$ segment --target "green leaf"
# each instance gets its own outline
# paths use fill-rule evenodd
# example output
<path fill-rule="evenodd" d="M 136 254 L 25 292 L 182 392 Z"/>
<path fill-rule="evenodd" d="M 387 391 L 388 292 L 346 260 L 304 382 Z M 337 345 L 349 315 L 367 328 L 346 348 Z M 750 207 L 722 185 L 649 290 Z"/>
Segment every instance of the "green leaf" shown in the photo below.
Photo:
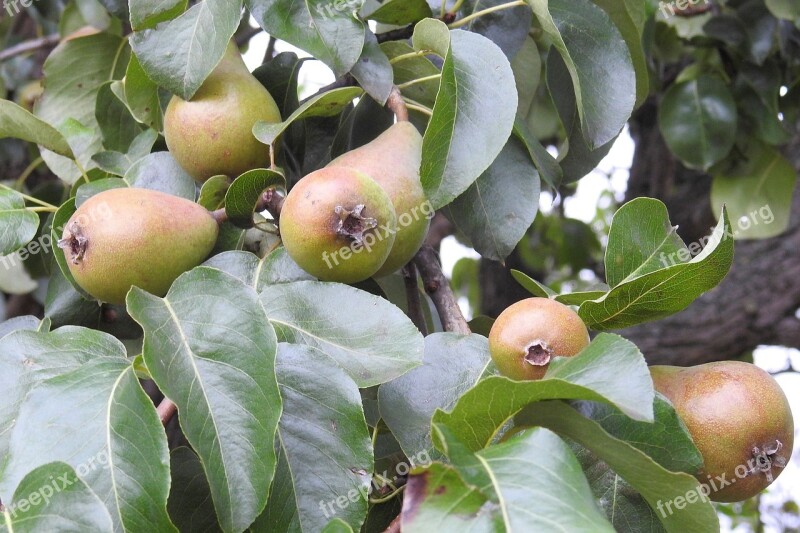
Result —
<path fill-rule="evenodd" d="M 123 177 L 124 181 L 131 187 L 151 189 L 194 201 L 196 192 L 196 182 L 186 173 L 169 152 L 156 152 L 147 155 L 132 164 Z"/>
<path fill-rule="evenodd" d="M 525 289 L 533 295 L 533 296 L 547 298 L 551 298 L 555 297 L 557 293 L 545 285 L 537 281 L 520 271 L 512 269 L 511 272 L 512 277 Z"/>
<path fill-rule="evenodd" d="M 39 223 L 39 218 L 37 214 L 25 208 L 25 199 L 15 191 L 0 188 L 0 255 L 7 255 L 19 249 L 32 240 L 37 234 Z"/>
<path fill-rule="evenodd" d="M 794 0 L 765 0 L 765 4 L 769 10 L 775 17 L 787 20 L 794 21 L 800 19 L 800 6 Z"/>
<path fill-rule="evenodd" d="M 482 35 L 496 44 L 511 61 L 515 58 L 528 37 L 533 17 L 529 6 L 521 5 L 514 7 L 500 9 L 482 15 L 469 21 L 466 26 L 461 26 L 466 30 Z M 507 0 L 466 0 L 462 5 L 460 11 L 463 18 L 485 10 L 507 4 Z"/>
<path fill-rule="evenodd" d="M 636 101 L 636 75 L 630 52 L 622 35 L 608 14 L 588 0 L 528 0 L 544 30 L 551 39 L 566 65 L 572 79 L 582 131 L 589 148 L 594 149 L 606 144 L 617 136 L 630 117 Z"/>
<path fill-rule="evenodd" d="M 629 444 L 606 433 L 597 423 L 582 416 L 563 402 L 547 402 L 537 406 L 537 410 L 527 412 L 523 423 L 542 426 L 576 441 L 593 452 L 636 489 L 656 512 L 655 513 L 667 532 L 708 531 L 719 531 L 719 525 L 716 513 L 695 478 L 689 474 L 669 472 L 646 455 Z M 677 496 L 684 499 L 684 509 L 677 509 L 672 507 Z M 686 498 L 690 493 L 694 495 L 694 503 L 687 504 Z"/>
<path fill-rule="evenodd" d="M 372 32 L 366 32 L 364 47 L 358 61 L 353 67 L 351 72 L 358 82 L 370 96 L 382 106 L 385 104 L 393 87 L 393 70 L 391 64 L 379 45 L 375 36 Z"/>
<path fill-rule="evenodd" d="M 346 285 L 308 281 L 267 286 L 261 293 L 261 301 L 281 340 L 288 342 L 306 344 L 319 349 L 335 360 L 360 387 L 368 387 L 392 380 L 420 364 L 423 356 L 423 339 L 416 327 L 398 308 L 381 298 Z M 348 302 L 348 313 L 341 313 L 342 302 Z"/>
<path fill-rule="evenodd" d="M 322 530 L 335 515 L 357 530 L 361 527 L 367 511 L 373 464 L 372 446 L 358 388 L 351 378 L 327 355 L 311 347 L 281 343 L 278 350 L 277 372 L 284 408 L 279 427 L 278 444 L 289 468 L 279 468 L 274 482 L 279 485 L 291 484 L 295 498 L 288 500 L 275 494 L 269 501 L 266 510 L 253 527 L 253 531 L 275 531 L 275 514 L 283 514 L 289 506 L 296 516 L 296 526 L 302 531 L 314 532 Z M 337 502 L 341 498 L 347 499 L 347 505 L 341 506 Z"/>
<path fill-rule="evenodd" d="M 132 53 L 126 72 L 124 83 L 124 100 L 134 118 L 148 127 L 158 131 L 163 130 L 163 119 L 159 96 L 158 85 L 149 78 L 136 55 Z"/>
<path fill-rule="evenodd" d="M 286 179 L 282 174 L 268 169 L 256 169 L 244 173 L 233 181 L 225 196 L 225 209 L 231 223 L 240 228 L 251 228 L 254 224 L 253 217 L 256 207 L 259 202 L 262 192 L 269 188 L 280 187 L 286 189 Z"/>
<path fill-rule="evenodd" d="M 507 531 L 543 531 L 558 530 L 590 533 L 615 531 L 597 507 L 592 492 L 577 460 L 567 444 L 552 432 L 542 428 L 536 428 L 522 433 L 501 444 L 489 447 L 476 453 L 477 459 L 489 475 L 501 509 Z"/>
<path fill-rule="evenodd" d="M 517 112 L 517 123 L 521 122 L 528 116 L 533 102 L 538 92 L 543 71 L 542 57 L 537 45 L 533 38 L 528 36 L 525 40 L 520 50 L 514 57 L 511 62 L 517 89 L 519 101 Z M 515 122 L 515 131 L 518 126 Z"/>
<path fill-rule="evenodd" d="M 637 107 L 642 104 L 649 94 L 649 69 L 642 41 L 642 35 L 646 18 L 646 3 L 639 0 L 591 0 L 602 8 L 609 16 L 614 24 L 620 32 L 628 47 L 636 75 L 636 91 L 637 95 L 636 102 Z"/>
<path fill-rule="evenodd" d="M 130 0 L 129 4 L 131 25 L 134 30 L 139 30 L 155 27 L 158 23 L 170 20 L 183 13 L 187 5 L 187 0 Z"/>
<path fill-rule="evenodd" d="M 736 104 L 729 88 L 721 79 L 711 75 L 703 75 L 696 79 L 675 84 L 666 91 L 659 108 L 659 126 L 666 142 L 671 151 L 688 167 L 707 170 L 726 156 L 734 146 L 737 128 L 737 115 Z"/>
<path fill-rule="evenodd" d="M 702 467 L 703 459 L 693 442 L 691 436 L 669 401 L 659 394 L 656 394 L 654 405 L 654 422 L 640 422 L 629 418 L 609 404 L 596 402 L 583 402 L 580 412 L 597 422 L 605 431 L 614 437 L 624 441 L 643 452 L 666 469 L 675 472 L 683 472 L 694 475 Z"/>
<path fill-rule="evenodd" d="M 730 218 L 736 222 L 737 228 L 734 234 L 736 239 L 758 239 L 774 237 L 784 232 L 789 224 L 792 200 L 797 180 L 797 174 L 793 165 L 774 148 L 758 143 L 751 143 L 746 150 L 746 159 L 734 167 L 720 170 L 713 178 L 711 192 L 711 204 L 715 214 L 719 219 L 722 215 L 722 205 L 726 206 L 730 213 Z"/>
<path fill-rule="evenodd" d="M 494 532 L 498 533 L 506 531 L 500 510 L 495 506 L 476 488 L 467 485 L 454 468 L 438 463 L 433 463 L 428 468 L 412 472 L 405 491 L 402 518 L 402 532 L 407 533 L 427 533 L 434 531 L 441 533 L 461 533 L 465 531 Z"/>
<path fill-rule="evenodd" d="M 87 533 L 105 533 L 113 531 L 113 525 L 109 514 L 102 502 L 76 474 L 71 466 L 62 462 L 51 462 L 33 470 L 22 479 L 11 500 L 5 503 L 4 520 L 0 524 L 0 532 L 15 533 L 36 533 L 44 531 L 79 531 Z"/>
<path fill-rule="evenodd" d="M 258 140 L 265 144 L 270 145 L 274 144 L 277 138 L 295 121 L 312 117 L 331 117 L 339 114 L 356 98 L 363 94 L 363 90 L 356 87 L 344 87 L 326 92 L 312 97 L 302 105 L 284 121 L 280 123 L 270 123 L 263 121 L 257 122 L 253 128 L 253 133 Z"/>
<path fill-rule="evenodd" d="M 161 391 L 177 405 L 182 428 L 187 438 L 200 457 L 208 478 L 217 514 L 224 531 L 240 531 L 248 527 L 264 508 L 269 487 L 274 475 L 276 462 L 273 446 L 281 409 L 281 402 L 274 370 L 277 341 L 253 290 L 221 271 L 200 266 L 177 279 L 163 300 L 136 288 L 130 290 L 127 300 L 128 311 L 145 331 L 143 354 L 147 367 Z"/>
<path fill-rule="evenodd" d="M 407 457 L 415 457 L 421 452 L 434 453 L 430 433 L 430 420 L 437 409 L 449 410 L 453 408 L 460 397 L 488 373 L 487 369 L 491 361 L 487 339 L 479 335 L 462 336 L 451 333 L 435 333 L 425 338 L 425 353 L 422 366 L 413 369 L 399 378 L 380 386 L 378 396 L 381 417 L 397 439 Z"/>
<path fill-rule="evenodd" d="M 225 207 L 225 196 L 230 187 L 231 183 L 230 179 L 224 175 L 218 175 L 210 178 L 204 182 L 201 188 L 197 203 L 210 211 L 214 211 Z"/>
<path fill-rule="evenodd" d="M 568 358 L 558 358 L 551 362 L 544 380 L 521 382 L 498 376 L 486 378 L 462 396 L 450 413 L 439 410 L 433 415 L 433 423 L 447 427 L 451 434 L 472 451 L 483 449 L 491 443 L 498 430 L 520 410 L 531 403 L 552 399 L 585 399 L 611 403 L 636 420 L 653 421 L 653 385 L 643 357 L 635 345 L 617 335 L 601 334 L 585 349 L 576 356 Z"/>
<path fill-rule="evenodd" d="M 1 485 L 5 496 L 11 487 L 35 467 L 54 461 L 64 461 L 74 468 L 77 474 L 96 494 L 101 495 L 116 529 L 137 531 L 153 527 L 160 531 L 175 531 L 166 512 L 169 478 L 167 440 L 154 406 L 143 390 L 126 355 L 124 346 L 113 338 L 106 336 L 101 356 L 85 361 L 78 367 L 70 369 L 58 368 L 55 375 L 33 387 L 22 403 L 9 440 L 9 459 L 4 470 Z M 58 350 L 83 349 L 77 342 L 73 346 L 59 345 Z M 89 338 L 87 333 L 80 333 L 72 339 Z M 54 334 L 37 334 L 50 341 Z M 13 334 L 3 340 L 14 339 Z M 25 350 L 25 358 L 32 355 Z"/>
<path fill-rule="evenodd" d="M 605 267 L 607 282 L 610 287 L 615 287 L 620 284 L 667 267 L 671 264 L 668 259 L 672 257 L 683 256 L 690 252 L 676 231 L 677 227 L 671 225 L 666 206 L 659 200 L 647 198 L 637 198 L 625 204 L 615 213 L 609 233 L 608 242 L 605 257 Z"/>
<path fill-rule="evenodd" d="M 216 255 L 208 260 L 204 265 L 218 269 L 242 281 L 259 292 L 269 285 L 276 284 L 310 280 L 315 279 L 299 267 L 289 256 L 284 247 L 280 246 L 262 259 L 250 252 L 242 251 L 229 251 Z"/>
<path fill-rule="evenodd" d="M 130 144 L 127 153 L 123 153 L 112 151 L 106 151 L 95 154 L 92 159 L 98 166 L 102 170 L 111 174 L 121 177 L 125 175 L 133 164 L 148 155 L 158 138 L 158 133 L 152 129 L 147 129 L 139 134 Z"/>
<path fill-rule="evenodd" d="M 172 480 L 168 503 L 168 509 L 171 518 L 180 531 L 201 531 L 205 533 L 215 533 L 221 531 L 215 512 L 210 489 L 201 463 L 197 455 L 188 447 L 182 446 L 173 450 L 170 455 L 170 469 Z"/>
<path fill-rule="evenodd" d="M 102 134 L 96 118 L 96 103 L 99 90 L 107 81 L 121 78 L 124 74 L 128 59 L 127 41 L 115 35 L 101 33 L 61 43 L 48 57 L 43 66 L 45 91 L 34 107 L 36 116 L 53 126 L 69 139 L 68 124 L 79 124 L 88 135 L 81 142 L 80 151 L 70 142 L 73 152 L 82 166 L 88 171 L 91 167 L 91 156 L 100 151 L 102 146 Z M 50 169 L 68 183 L 73 184 L 82 174 L 73 160 L 44 149 L 42 156 Z"/>
<path fill-rule="evenodd" d="M 95 116 L 102 133 L 103 147 L 111 151 L 126 152 L 133 141 L 142 131 L 141 127 L 132 116 L 126 106 L 114 93 L 111 88 L 112 82 L 108 82 L 99 89 L 97 99 Z"/>
<path fill-rule="evenodd" d="M 401 93 L 410 99 L 432 108 L 435 102 L 439 87 L 439 79 L 432 77 L 440 75 L 440 70 L 426 56 L 408 56 L 416 50 L 404 42 L 396 41 L 381 42 L 381 48 L 390 60 L 399 56 L 406 56 L 406 58 L 392 64 L 394 72 L 394 82 L 399 86 L 423 78 L 430 78 L 423 82 L 418 82 L 402 88 Z"/>
<path fill-rule="evenodd" d="M 363 19 L 375 20 L 380 23 L 385 24 L 399 26 L 415 23 L 423 19 L 433 16 L 431 8 L 425 0 L 387 0 L 380 4 L 373 3 L 373 5 L 365 4 L 360 11 L 359 16 Z"/>
<path fill-rule="evenodd" d="M 435 210 L 445 206 L 465 191 L 491 164 L 502 150 L 512 131 L 518 98 L 511 66 L 503 53 L 495 44 L 480 35 L 459 30 L 451 32 L 443 22 L 427 19 L 417 25 L 413 39 L 415 50 L 431 50 L 444 58 L 439 91 L 430 121 L 424 136 L 421 178 L 426 194 Z"/>
<path fill-rule="evenodd" d="M 539 175 L 524 144 L 515 137 L 511 137 L 497 158 L 483 174 L 460 196 L 447 209 L 447 215 L 459 232 L 467 237 L 475 250 L 485 258 L 500 261 L 505 260 L 524 236 L 538 212 L 540 185 Z"/>
<path fill-rule="evenodd" d="M 322 530 L 322 533 L 353 533 L 354 531 L 352 527 L 348 524 L 339 518 L 335 518 L 328 523 Z"/>
<path fill-rule="evenodd" d="M 16 331 L 24 330 L 27 331 L 38 331 L 43 322 L 36 317 L 31 315 L 27 315 L 13 318 L 0 322 L 0 339 Z"/>
<path fill-rule="evenodd" d="M 7 100 L 0 99 L 0 138 L 12 137 L 35 143 L 66 157 L 74 157 L 70 147 L 65 138 L 56 129 L 16 104 Z"/>
<path fill-rule="evenodd" d="M 237 28 L 241 17 L 242 0 L 203 0 L 176 18 L 159 24 L 155 28 L 134 32 L 130 39 L 133 50 L 147 76 L 159 85 L 186 100 L 190 100 L 208 76 L 219 63 L 223 56 L 230 40 Z"/>
<path fill-rule="evenodd" d="M 639 276 L 619 284 L 601 298 L 584 302 L 579 309 L 579 314 L 587 325 L 596 330 L 608 330 L 619 329 L 640 323 L 659 319 L 681 311 L 705 292 L 718 285 L 729 271 L 733 260 L 733 235 L 726 210 L 723 210 L 719 223 L 707 240 L 707 244 L 700 254 L 690 260 L 679 251 L 669 255 L 659 255 L 658 260 L 668 266 Z M 615 231 L 613 220 L 611 234 L 627 240 L 626 234 L 632 232 L 631 225 L 621 227 L 619 231 Z M 630 202 L 653 203 L 652 199 L 640 198 Z M 700 243 L 692 243 L 699 249 Z"/>
<path fill-rule="evenodd" d="M 353 16 L 353 12 L 359 7 L 358 2 L 330 2 L 330 0 L 307 0 L 303 2 L 297 2 L 293 0 L 247 0 L 246 4 L 252 15 L 270 35 L 294 45 L 310 54 L 330 67 L 338 78 L 351 70 L 361 54 L 364 43 L 365 24 Z"/>

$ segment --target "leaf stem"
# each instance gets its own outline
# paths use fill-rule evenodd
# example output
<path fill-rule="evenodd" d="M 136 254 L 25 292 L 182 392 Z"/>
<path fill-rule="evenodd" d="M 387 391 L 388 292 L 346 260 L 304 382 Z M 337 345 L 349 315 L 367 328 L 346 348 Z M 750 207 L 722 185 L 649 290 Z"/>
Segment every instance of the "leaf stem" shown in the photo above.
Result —
<path fill-rule="evenodd" d="M 0 183 L 0 188 L 11 191 L 18 194 L 22 197 L 27 201 L 37 204 L 40 206 L 50 209 L 57 212 L 58 207 L 43 201 L 36 198 L 23 193 L 7 185 Z"/>
<path fill-rule="evenodd" d="M 42 212 L 53 213 L 57 211 L 57 208 L 53 207 L 42 207 L 26 208 L 27 211 L 34 212 L 39 213 L 37 212 Z"/>
<path fill-rule="evenodd" d="M 419 78 L 400 84 L 397 86 L 399 89 L 403 89 L 422 83 L 429 81 L 436 80 L 441 78 L 441 73 Z"/>
<path fill-rule="evenodd" d="M 490 7 L 480 11 L 477 11 L 455 22 L 451 23 L 448 27 L 451 29 L 456 29 L 468 24 L 473 20 L 482 16 L 498 11 L 527 5 L 526 0 L 516 0 L 511 2 Z"/>
<path fill-rule="evenodd" d="M 434 116 L 433 115 L 433 111 L 429 108 L 411 99 L 404 97 L 404 101 L 406 105 L 407 109 L 416 111 L 425 114 L 430 117 Z"/>
<path fill-rule="evenodd" d="M 370 498 L 370 504 L 379 504 L 387 502 L 391 500 L 404 491 L 406 485 L 402 485 L 402 486 L 396 489 L 386 496 L 381 498 Z"/>
<path fill-rule="evenodd" d="M 33 171 L 40 166 L 43 161 L 42 157 L 40 156 L 30 163 L 20 175 L 17 179 L 15 183 L 15 187 L 18 191 L 22 191 L 25 183 L 28 178 L 32 175 Z"/>
<path fill-rule="evenodd" d="M 461 8 L 464 2 L 464 0 L 457 0 L 455 4 L 453 6 L 448 12 L 452 15 L 456 15 Z"/>
<path fill-rule="evenodd" d="M 417 51 L 411 52 L 399 55 L 389 60 L 390 64 L 394 65 L 395 64 L 405 60 L 424 56 L 430 53 L 435 53 L 430 50 L 421 50 Z"/>

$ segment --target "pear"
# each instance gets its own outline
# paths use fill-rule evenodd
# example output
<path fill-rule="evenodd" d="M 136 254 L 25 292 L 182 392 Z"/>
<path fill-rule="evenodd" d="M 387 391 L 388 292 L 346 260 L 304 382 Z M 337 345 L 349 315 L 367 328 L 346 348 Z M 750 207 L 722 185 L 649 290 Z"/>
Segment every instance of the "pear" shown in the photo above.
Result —
<path fill-rule="evenodd" d="M 577 313 L 569 307 L 552 299 L 537 297 L 523 300 L 510 306 L 500 314 L 490 330 L 489 339 L 489 348 L 491 356 L 501 374 L 514 380 L 538 380 L 544 376 L 553 357 L 559 356 L 568 357 L 574 356 L 584 349 L 590 342 L 588 331 L 584 323 Z"/>
<path fill-rule="evenodd" d="M 279 222 L 281 238 L 288 254 L 302 269 L 321 280 L 348 283 L 355 283 L 373 276 L 385 262 L 395 241 L 397 218 L 391 201 L 386 192 L 370 177 L 351 168 L 335 167 L 321 169 L 304 177 L 291 189 L 282 206 Z"/>
<path fill-rule="evenodd" d="M 370 143 L 342 155 L 329 164 L 327 168 L 346 167 L 355 169 L 368 175 L 386 191 L 393 204 L 398 220 L 397 234 L 394 245 L 386 261 L 374 276 L 378 277 L 388 275 L 402 267 L 410 261 L 421 247 L 427 235 L 433 211 L 425 196 L 420 180 L 420 170 L 422 155 L 422 137 L 412 123 L 403 121 L 395 124 Z"/>
<path fill-rule="evenodd" d="M 650 368 L 655 388 L 669 399 L 686 426 L 704 460 L 704 466 L 697 476 L 698 480 L 706 486 L 711 500 L 722 502 L 736 502 L 752 497 L 768 486 L 780 473 L 791 456 L 794 436 L 793 419 L 788 400 L 779 385 L 768 373 L 752 364 L 738 361 L 723 361 L 684 368 L 669 366 L 654 366 Z"/>
<path fill-rule="evenodd" d="M 89 294 L 100 301 L 122 305 L 130 288 L 136 286 L 158 296 L 164 296 L 174 280 L 182 273 L 200 264 L 212 250 L 218 236 L 218 224 L 205 208 L 188 200 L 152 190 L 131 188 L 121 188 L 104 191 L 88 199 L 79 207 L 66 224 L 59 246 L 64 250 L 68 266 L 77 284 Z"/>
<path fill-rule="evenodd" d="M 202 183 L 214 175 L 225 175 L 234 178 L 249 170 L 269 166 L 270 160 L 269 147 L 258 141 L 251 131 L 257 121 L 281 122 L 279 109 L 271 95 L 248 70 L 235 44 L 231 41 L 221 61 L 204 82 L 189 102 L 175 95 L 168 104 L 164 119 L 164 134 L 169 150 L 181 166 L 197 181 Z"/>

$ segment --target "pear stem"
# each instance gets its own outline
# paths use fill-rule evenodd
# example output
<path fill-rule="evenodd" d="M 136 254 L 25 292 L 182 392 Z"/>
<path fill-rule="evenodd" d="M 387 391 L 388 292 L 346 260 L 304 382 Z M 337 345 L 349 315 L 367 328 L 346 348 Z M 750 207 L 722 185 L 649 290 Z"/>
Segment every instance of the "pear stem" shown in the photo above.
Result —
<path fill-rule="evenodd" d="M 397 122 L 408 122 L 409 120 L 408 109 L 399 88 L 397 86 L 393 86 L 392 90 L 387 100 L 386 106 L 394 113 L 397 120 Z"/>
<path fill-rule="evenodd" d="M 430 245 L 423 245 L 413 260 L 421 275 L 426 293 L 430 296 L 436 308 L 445 331 L 468 335 L 472 332 L 458 304 L 449 282 L 444 274 L 436 251 Z"/>
<path fill-rule="evenodd" d="M 177 411 L 177 406 L 172 401 L 165 397 L 157 407 L 157 412 L 162 423 L 165 427 L 168 424 Z"/>

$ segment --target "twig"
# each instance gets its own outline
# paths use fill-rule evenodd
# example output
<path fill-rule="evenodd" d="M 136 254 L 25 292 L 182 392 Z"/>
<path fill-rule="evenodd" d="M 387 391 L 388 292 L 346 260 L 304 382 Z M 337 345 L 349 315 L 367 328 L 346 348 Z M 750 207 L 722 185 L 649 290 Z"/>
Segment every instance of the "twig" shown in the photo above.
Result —
<path fill-rule="evenodd" d="M 274 36 L 270 36 L 265 54 L 264 62 L 266 63 L 274 58 L 277 40 Z"/>
<path fill-rule="evenodd" d="M 168 424 L 177 411 L 177 407 L 172 401 L 165 397 L 157 407 L 157 412 L 162 423 L 165 427 Z"/>
<path fill-rule="evenodd" d="M 411 24 L 405 27 L 378 34 L 376 36 L 378 43 L 381 43 L 389 41 L 405 40 L 410 38 L 413 36 L 414 28 L 414 24 Z"/>
<path fill-rule="evenodd" d="M 430 296 L 437 310 L 443 326 L 446 331 L 467 335 L 471 333 L 468 324 L 459 307 L 449 283 L 442 270 L 437 253 L 431 246 L 424 245 L 414 258 L 414 262 L 419 270 L 426 293 Z"/>
<path fill-rule="evenodd" d="M 412 261 L 406 265 L 401 271 L 404 281 L 406 291 L 408 311 L 409 317 L 424 337 L 428 335 L 426 320 L 423 312 L 418 283 L 416 267 Z"/>
<path fill-rule="evenodd" d="M 398 87 L 397 86 L 393 86 L 392 90 L 387 100 L 386 107 L 394 113 L 398 122 L 408 122 L 409 118 L 408 112 L 408 108 Z"/>
<path fill-rule="evenodd" d="M 56 34 L 50 35 L 18 44 L 0 52 L 0 62 L 1 62 L 19 55 L 56 45 L 60 40 L 60 35 Z"/>
<path fill-rule="evenodd" d="M 401 516 L 403 515 L 398 515 L 390 524 L 384 532 L 385 533 L 401 533 Z"/>
<path fill-rule="evenodd" d="M 264 30 L 260 27 L 251 27 L 246 30 L 239 35 L 234 38 L 238 47 L 241 47 L 248 43 L 251 39 L 262 32 Z"/>

